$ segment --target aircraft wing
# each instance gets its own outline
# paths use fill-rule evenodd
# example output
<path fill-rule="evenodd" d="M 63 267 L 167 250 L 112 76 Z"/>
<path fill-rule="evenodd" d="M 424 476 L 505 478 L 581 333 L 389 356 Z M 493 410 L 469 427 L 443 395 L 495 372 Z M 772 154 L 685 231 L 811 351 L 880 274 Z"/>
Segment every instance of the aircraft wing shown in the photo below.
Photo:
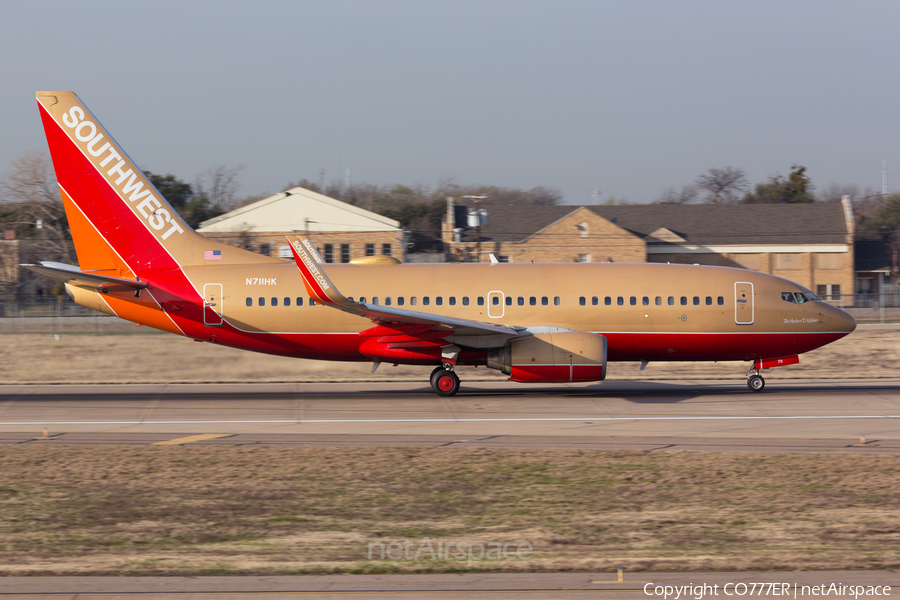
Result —
<path fill-rule="evenodd" d="M 47 261 L 42 261 L 39 265 L 21 264 L 20 266 L 49 277 L 60 282 L 87 285 L 96 287 L 104 285 L 120 285 L 138 290 L 148 287 L 148 283 L 139 281 L 84 272 L 80 270 L 77 266 Z"/>
<path fill-rule="evenodd" d="M 500 324 L 444 316 L 353 301 L 340 294 L 323 270 L 324 263 L 315 248 L 308 239 L 301 240 L 297 237 L 289 236 L 288 239 L 297 265 L 310 297 L 316 301 L 349 313 L 368 318 L 375 321 L 415 325 L 428 325 L 441 328 L 458 336 L 476 336 L 499 335 L 502 340 L 501 345 L 510 338 L 516 337 L 523 328 Z"/>

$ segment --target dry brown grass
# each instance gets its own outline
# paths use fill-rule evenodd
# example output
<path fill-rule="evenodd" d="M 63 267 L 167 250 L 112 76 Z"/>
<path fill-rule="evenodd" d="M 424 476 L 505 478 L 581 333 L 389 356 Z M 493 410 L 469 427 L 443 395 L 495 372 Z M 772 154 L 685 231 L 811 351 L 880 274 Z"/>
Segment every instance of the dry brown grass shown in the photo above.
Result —
<path fill-rule="evenodd" d="M 105 383 L 319 381 L 354 381 L 425 380 L 431 368 L 383 365 L 375 375 L 370 375 L 371 363 L 337 363 L 268 356 L 205 343 L 196 343 L 177 336 L 147 333 L 132 335 L 105 335 L 65 334 L 59 342 L 50 335 L 4 335 L 0 350 L 0 383 Z M 900 327 L 888 328 L 864 328 L 837 342 L 802 356 L 800 365 L 767 371 L 767 378 L 780 379 L 798 378 L 893 377 L 900 359 Z M 641 373 L 638 363 L 611 363 L 609 379 L 740 379 L 749 367 L 749 363 L 728 362 L 718 363 L 652 363 Z M 503 380 L 507 377 L 493 370 L 465 368 L 460 372 L 464 381 Z M 41 364 L 43 368 L 34 370 L 34 364 Z"/>
<path fill-rule="evenodd" d="M 900 567 L 900 460 L 890 456 L 746 455 L 675 453 L 382 448 L 144 447 L 0 446 L 0 574 L 143 574 L 409 572 L 480 570 L 610 570 L 621 564 L 630 570 L 722 570 L 883 569 Z M 369 542 L 418 541 L 425 537 L 454 542 L 532 542 L 534 551 L 532 560 L 467 562 L 455 560 L 367 560 Z"/>

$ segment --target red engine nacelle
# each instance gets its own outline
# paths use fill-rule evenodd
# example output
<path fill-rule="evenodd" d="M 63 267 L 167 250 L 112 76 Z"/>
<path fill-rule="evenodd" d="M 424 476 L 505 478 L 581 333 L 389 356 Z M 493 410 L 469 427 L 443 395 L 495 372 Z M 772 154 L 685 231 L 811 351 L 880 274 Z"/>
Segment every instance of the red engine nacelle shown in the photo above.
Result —
<path fill-rule="evenodd" d="M 488 353 L 487 366 L 501 371 L 509 375 L 511 380 L 519 382 L 552 383 L 599 381 L 605 379 L 607 358 L 607 341 L 604 336 L 574 331 L 565 331 L 556 333 L 537 334 L 512 340 L 502 349 Z"/>

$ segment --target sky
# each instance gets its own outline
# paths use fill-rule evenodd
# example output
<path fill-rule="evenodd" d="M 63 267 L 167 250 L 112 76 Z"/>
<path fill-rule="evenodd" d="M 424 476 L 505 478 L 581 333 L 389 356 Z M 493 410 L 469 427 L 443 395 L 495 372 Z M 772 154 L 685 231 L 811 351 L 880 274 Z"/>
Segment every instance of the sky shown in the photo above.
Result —
<path fill-rule="evenodd" d="M 882 189 L 882 160 L 888 160 L 889 190 L 900 190 L 900 72 L 900 3 L 893 1 L 590 1 L 289 1 L 244 1 L 64 2 L 0 2 L 0 173 L 23 153 L 46 148 L 33 91 L 73 90 L 141 168 L 189 181 L 213 165 L 243 166 L 239 196 L 276 192 L 298 179 L 342 179 L 348 167 L 354 183 L 435 185 L 451 176 L 457 183 L 559 188 L 566 204 L 590 204 L 611 196 L 652 203 L 667 188 L 690 183 L 711 167 L 739 166 L 755 184 L 803 164 L 817 189 L 835 183 Z"/>

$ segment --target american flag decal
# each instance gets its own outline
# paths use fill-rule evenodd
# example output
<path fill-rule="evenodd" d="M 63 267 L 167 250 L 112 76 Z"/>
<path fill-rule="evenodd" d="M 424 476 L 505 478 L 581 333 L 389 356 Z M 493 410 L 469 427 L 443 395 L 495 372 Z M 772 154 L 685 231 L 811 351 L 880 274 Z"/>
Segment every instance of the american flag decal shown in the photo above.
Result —
<path fill-rule="evenodd" d="M 204 253 L 204 261 L 216 261 L 221 260 L 221 250 L 205 250 Z"/>

